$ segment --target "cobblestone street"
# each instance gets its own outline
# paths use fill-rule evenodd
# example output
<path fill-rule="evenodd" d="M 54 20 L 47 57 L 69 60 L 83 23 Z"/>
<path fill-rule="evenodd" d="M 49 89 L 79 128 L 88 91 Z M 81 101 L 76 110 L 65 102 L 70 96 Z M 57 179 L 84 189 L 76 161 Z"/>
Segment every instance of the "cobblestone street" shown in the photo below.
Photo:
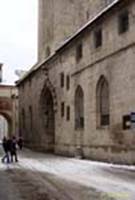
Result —
<path fill-rule="evenodd" d="M 29 150 L 23 150 L 23 152 L 19 152 L 19 162 L 7 165 L 0 163 L 0 174 L 1 178 L 0 183 L 0 199 L 5 200 L 68 200 L 95 200 L 102 199 L 111 200 L 116 199 L 125 200 L 135 200 L 135 166 L 124 166 L 114 165 L 103 163 L 94 162 L 85 160 L 80 160 L 73 158 L 69 158 L 39 153 L 33 152 Z"/>

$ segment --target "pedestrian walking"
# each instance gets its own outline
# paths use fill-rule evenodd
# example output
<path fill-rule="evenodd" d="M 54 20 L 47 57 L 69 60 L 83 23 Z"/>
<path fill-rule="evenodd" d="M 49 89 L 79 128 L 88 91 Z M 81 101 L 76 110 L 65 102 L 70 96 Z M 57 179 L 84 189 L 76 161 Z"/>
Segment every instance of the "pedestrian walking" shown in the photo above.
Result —
<path fill-rule="evenodd" d="M 5 154 L 2 159 L 3 164 L 5 161 L 5 159 L 8 164 L 10 162 L 9 158 L 9 154 L 10 148 L 8 144 L 8 140 L 5 136 L 2 141 L 2 146 Z"/>
<path fill-rule="evenodd" d="M 22 150 L 23 144 L 23 140 L 21 136 L 19 136 L 17 143 L 19 147 L 20 150 Z"/>
<path fill-rule="evenodd" d="M 17 144 L 16 138 L 14 135 L 11 141 L 11 147 L 10 151 L 11 157 L 11 161 L 12 163 L 15 158 L 15 162 L 18 162 L 17 153 L 17 146 L 16 148 Z"/>

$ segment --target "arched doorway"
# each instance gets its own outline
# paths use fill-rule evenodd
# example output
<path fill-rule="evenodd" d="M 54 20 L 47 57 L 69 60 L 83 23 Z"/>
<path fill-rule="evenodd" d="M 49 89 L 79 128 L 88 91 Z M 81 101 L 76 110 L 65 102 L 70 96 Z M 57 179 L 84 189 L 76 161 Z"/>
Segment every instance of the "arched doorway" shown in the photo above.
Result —
<path fill-rule="evenodd" d="M 42 94 L 41 101 L 42 110 L 43 116 L 43 120 L 42 120 L 44 127 L 45 141 L 46 150 L 52 152 L 54 151 L 55 137 L 55 117 L 54 106 L 54 102 L 52 94 L 49 88 L 47 88 L 49 87 L 45 88 Z"/>
<path fill-rule="evenodd" d="M 7 138 L 8 134 L 8 123 L 6 119 L 5 120 L 5 116 L 4 118 L 1 114 L 0 117 L 0 139 L 1 141 L 3 137 L 6 136 Z"/>
<path fill-rule="evenodd" d="M 75 106 L 75 128 L 76 132 L 75 137 L 75 143 L 76 147 L 75 156 L 79 157 L 79 158 L 83 157 L 83 137 L 84 133 L 83 135 L 84 129 L 84 93 L 82 87 L 79 85 L 78 85 L 75 91 L 75 101 L 74 99 Z"/>

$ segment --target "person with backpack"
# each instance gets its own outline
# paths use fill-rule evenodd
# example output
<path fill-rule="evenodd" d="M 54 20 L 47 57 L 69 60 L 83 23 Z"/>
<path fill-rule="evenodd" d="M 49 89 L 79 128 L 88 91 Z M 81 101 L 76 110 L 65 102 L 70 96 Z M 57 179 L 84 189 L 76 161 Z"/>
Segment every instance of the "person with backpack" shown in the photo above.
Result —
<path fill-rule="evenodd" d="M 8 139 L 4 136 L 3 140 L 2 141 L 2 146 L 5 153 L 4 157 L 3 155 L 2 162 L 4 163 L 6 159 L 7 164 L 8 163 L 10 162 L 9 158 L 10 148 L 8 143 Z"/>

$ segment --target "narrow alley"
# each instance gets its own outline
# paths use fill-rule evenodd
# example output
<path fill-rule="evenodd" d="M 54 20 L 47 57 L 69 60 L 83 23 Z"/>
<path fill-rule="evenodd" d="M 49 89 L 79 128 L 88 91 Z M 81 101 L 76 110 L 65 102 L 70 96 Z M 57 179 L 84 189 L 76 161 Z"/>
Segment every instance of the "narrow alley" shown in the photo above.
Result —
<path fill-rule="evenodd" d="M 104 200 L 111 200 L 115 199 L 120 200 L 135 200 L 135 166 L 125 166 L 115 165 L 91 161 L 85 160 L 81 160 L 74 158 L 69 158 L 34 152 L 26 149 L 19 153 L 19 163 L 7 164 L 0 163 L 0 175 L 1 179 L 0 184 L 0 195 L 2 200 L 65 200 Z M 2 157 L 2 150 L 1 155 Z"/>

